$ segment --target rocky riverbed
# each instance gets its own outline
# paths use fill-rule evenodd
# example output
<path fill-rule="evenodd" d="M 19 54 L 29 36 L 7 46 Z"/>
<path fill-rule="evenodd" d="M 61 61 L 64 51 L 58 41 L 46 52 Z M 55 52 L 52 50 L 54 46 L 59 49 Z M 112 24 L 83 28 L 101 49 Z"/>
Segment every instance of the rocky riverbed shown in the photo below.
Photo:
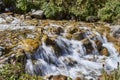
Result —
<path fill-rule="evenodd" d="M 71 21 L 61 20 L 63 21 L 49 20 L 43 20 L 32 18 L 30 17 L 32 16 L 27 15 L 25 20 L 24 15 L 22 15 L 14 14 L 14 16 L 9 13 L 3 13 L 5 14 L 0 14 L 0 65 L 1 67 L 6 64 L 10 63 L 11 64 L 15 64 L 18 62 L 23 63 L 25 66 L 25 72 L 32 75 L 39 75 L 44 77 L 45 78 L 53 78 L 53 80 L 65 80 L 67 79 L 66 75 L 70 77 L 74 80 L 86 80 L 84 79 L 91 80 L 97 80 L 101 76 L 101 72 L 103 68 L 103 64 L 105 65 L 104 69 L 109 73 L 116 68 L 117 68 L 117 64 L 120 60 L 119 53 L 120 55 L 120 25 L 112 25 L 105 23 L 100 22 L 92 23 L 81 22 Z M 26 57 L 26 61 L 22 60 Z"/>

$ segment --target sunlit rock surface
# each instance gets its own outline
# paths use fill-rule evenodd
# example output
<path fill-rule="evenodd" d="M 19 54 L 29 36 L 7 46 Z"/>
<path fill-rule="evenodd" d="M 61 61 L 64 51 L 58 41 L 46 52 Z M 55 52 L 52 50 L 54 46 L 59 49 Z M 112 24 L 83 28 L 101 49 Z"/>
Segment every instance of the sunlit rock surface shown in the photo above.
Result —
<path fill-rule="evenodd" d="M 62 80 L 61 78 L 67 79 L 69 75 L 69 77 L 77 80 L 87 80 L 91 79 L 96 80 L 101 76 L 101 72 L 103 68 L 103 64 L 105 65 L 104 69 L 109 73 L 110 72 L 116 68 L 117 68 L 117 64 L 120 60 L 120 41 L 118 37 L 114 36 L 115 32 L 113 32 L 114 27 L 112 29 L 110 25 L 103 23 L 86 23 L 82 22 L 66 21 L 43 20 L 35 19 L 30 19 L 32 20 L 27 19 L 19 18 L 23 16 L 19 16 L 14 17 L 10 15 L 4 15 L 8 17 L 0 17 L 0 61 L 1 59 L 0 64 L 4 64 L 8 62 L 9 59 L 13 59 L 10 63 L 17 61 L 23 62 L 22 61 L 22 57 L 27 57 L 25 63 L 25 72 L 32 75 L 38 75 L 46 77 L 46 76 L 50 75 L 50 76 L 46 78 L 50 78 L 54 80 Z M 118 29 L 116 30 L 115 30 L 117 35 L 119 34 L 119 29 Z M 4 49 L 1 53 L 2 46 Z M 17 59 L 16 61 L 14 58 L 15 56 Z"/>

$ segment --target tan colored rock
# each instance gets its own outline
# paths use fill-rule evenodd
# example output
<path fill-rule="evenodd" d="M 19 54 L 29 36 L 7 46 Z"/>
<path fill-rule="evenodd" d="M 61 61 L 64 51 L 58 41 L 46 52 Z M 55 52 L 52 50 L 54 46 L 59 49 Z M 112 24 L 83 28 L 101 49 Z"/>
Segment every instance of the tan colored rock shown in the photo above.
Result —
<path fill-rule="evenodd" d="M 68 33 L 64 36 L 68 39 L 71 39 L 72 38 L 72 34 Z"/>
<path fill-rule="evenodd" d="M 74 80 L 82 80 L 80 79 L 82 78 L 78 77 Z"/>
<path fill-rule="evenodd" d="M 30 39 L 31 38 L 22 40 L 21 44 L 23 49 L 24 49 L 24 51 L 30 52 L 34 52 L 39 46 L 40 42 L 38 40 Z"/>

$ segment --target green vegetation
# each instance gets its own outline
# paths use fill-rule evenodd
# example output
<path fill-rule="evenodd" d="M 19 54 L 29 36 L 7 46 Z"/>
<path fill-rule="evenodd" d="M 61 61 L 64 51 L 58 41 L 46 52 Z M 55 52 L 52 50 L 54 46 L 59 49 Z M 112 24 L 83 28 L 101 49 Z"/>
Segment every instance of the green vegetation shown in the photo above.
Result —
<path fill-rule="evenodd" d="M 120 17 L 120 1 L 118 0 L 110 0 L 105 4 L 105 8 L 104 6 L 103 8 L 99 10 L 98 15 L 101 19 L 103 21 L 112 21 Z"/>
<path fill-rule="evenodd" d="M 120 18 L 120 1 L 118 0 L 3 0 L 4 3 L 13 3 L 10 5 L 14 5 L 16 9 L 15 10 L 16 12 L 21 13 L 25 13 L 31 11 L 31 9 L 40 9 L 44 11 L 45 18 L 56 19 L 72 19 L 83 20 L 90 21 L 92 19 L 98 19 L 98 18 L 103 21 L 111 22 L 119 18 Z"/>
<path fill-rule="evenodd" d="M 10 64 L 8 64 L 4 66 L 2 67 L 4 68 L 0 68 L 0 80 L 44 80 L 39 76 L 32 76 L 28 74 L 26 74 L 24 73 L 24 69 L 23 65 L 19 63 L 19 64 L 14 65 Z"/>
<path fill-rule="evenodd" d="M 113 71 L 109 74 L 107 74 L 107 73 L 103 68 L 102 79 L 103 80 L 120 80 L 120 71 L 119 67 L 120 67 L 118 62 L 118 68 Z"/>

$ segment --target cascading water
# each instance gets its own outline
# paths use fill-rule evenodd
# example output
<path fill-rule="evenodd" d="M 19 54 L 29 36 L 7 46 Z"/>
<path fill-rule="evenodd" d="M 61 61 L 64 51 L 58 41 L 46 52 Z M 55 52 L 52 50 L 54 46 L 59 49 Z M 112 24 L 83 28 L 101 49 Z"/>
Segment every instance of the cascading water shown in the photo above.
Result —
<path fill-rule="evenodd" d="M 92 77 L 93 79 L 97 80 L 97 77 L 94 77 L 101 75 L 101 71 L 103 67 L 102 66 L 103 64 L 104 62 L 106 71 L 110 71 L 117 67 L 117 62 L 119 62 L 120 60 L 120 56 L 119 58 L 118 53 L 114 47 L 112 43 L 108 42 L 106 37 L 101 35 L 97 32 L 94 32 L 94 33 L 89 30 L 88 29 L 85 35 L 84 35 L 86 39 L 90 44 L 91 42 L 91 47 L 93 47 L 92 52 L 92 54 L 87 53 L 87 49 L 84 45 L 84 43 L 81 39 L 81 41 L 71 39 L 71 40 L 64 38 L 66 37 L 59 36 L 56 38 L 54 42 L 56 46 L 53 49 L 53 45 L 47 45 L 43 40 L 43 43 L 33 55 L 31 55 L 35 60 L 34 64 L 31 59 L 27 60 L 26 67 L 26 72 L 31 74 L 34 75 L 40 75 L 42 76 L 51 75 L 49 74 L 53 75 L 62 74 L 68 76 L 69 76 L 74 79 L 75 78 L 78 76 L 80 76 L 80 72 L 82 74 L 88 78 L 88 76 Z M 107 48 L 109 53 L 111 54 L 109 55 L 111 56 L 107 57 L 99 54 L 101 53 L 98 51 L 96 43 L 93 41 L 98 40 L 102 43 L 102 46 L 106 48 Z M 59 48 L 58 53 L 55 52 L 56 48 Z M 93 37 L 88 37 L 93 34 L 95 34 L 95 36 Z M 102 61 L 102 59 L 106 59 L 105 60 L 103 63 Z"/>

